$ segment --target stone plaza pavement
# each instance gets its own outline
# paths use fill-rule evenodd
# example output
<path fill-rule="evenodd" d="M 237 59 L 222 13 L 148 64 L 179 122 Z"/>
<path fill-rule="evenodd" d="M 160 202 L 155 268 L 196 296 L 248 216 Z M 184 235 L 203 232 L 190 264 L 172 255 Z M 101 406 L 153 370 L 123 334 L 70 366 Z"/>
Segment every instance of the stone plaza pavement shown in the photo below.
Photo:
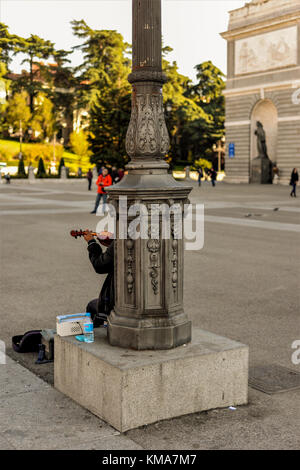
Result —
<path fill-rule="evenodd" d="M 249 404 L 233 410 L 225 409 L 193 414 L 147 426 L 121 434 L 64 396 L 53 388 L 53 364 L 35 366 L 35 354 L 18 355 L 11 350 L 11 336 L 33 329 L 55 327 L 55 315 L 82 311 L 89 300 L 97 296 L 104 277 L 95 274 L 89 262 L 84 239 L 74 240 L 69 235 L 71 228 L 95 229 L 98 218 L 89 214 L 93 207 L 95 192 L 88 192 L 86 182 L 57 183 L 45 181 L 32 184 L 13 181 L 11 185 L 0 184 L 1 246 L 1 297 L 0 340 L 6 342 L 7 362 L 0 365 L 0 449 L 201 449 L 299 449 L 300 389 L 271 396 L 249 387 Z M 185 308 L 194 325 L 250 346 L 250 366 L 278 364 L 300 372 L 300 365 L 294 365 L 291 360 L 293 342 L 300 339 L 299 302 L 299 270 L 300 198 L 289 198 L 290 187 L 283 186 L 230 185 L 222 182 L 213 188 L 206 182 L 200 189 L 193 183 L 191 202 L 205 204 L 205 242 L 202 251 L 185 251 Z"/>

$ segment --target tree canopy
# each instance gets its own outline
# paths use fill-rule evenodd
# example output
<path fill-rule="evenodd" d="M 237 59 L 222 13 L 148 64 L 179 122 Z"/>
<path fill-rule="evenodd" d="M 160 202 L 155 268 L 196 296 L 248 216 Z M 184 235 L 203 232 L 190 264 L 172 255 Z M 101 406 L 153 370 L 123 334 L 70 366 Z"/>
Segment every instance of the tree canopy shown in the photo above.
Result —
<path fill-rule="evenodd" d="M 15 93 L 11 99 L 9 100 L 6 112 L 6 124 L 11 128 L 13 132 L 17 132 L 21 125 L 23 133 L 27 131 L 30 123 L 31 118 L 31 114 L 30 109 L 27 103 L 28 101 L 28 94 L 24 91 L 20 93 Z"/>
<path fill-rule="evenodd" d="M 54 51 L 54 45 L 51 41 L 43 39 L 36 35 L 32 35 L 28 38 L 18 38 L 16 46 L 14 49 L 14 55 L 21 53 L 27 56 L 22 60 L 22 64 L 29 64 L 29 72 L 22 75 L 17 83 L 18 87 L 26 90 L 30 99 L 30 108 L 32 113 L 34 109 L 34 99 L 43 88 L 43 79 L 46 73 L 45 68 L 41 62 L 41 59 L 48 59 Z"/>
<path fill-rule="evenodd" d="M 130 47 L 123 39 L 122 35 L 116 31 L 104 30 L 93 30 L 82 20 L 72 22 L 73 30 L 75 36 L 85 41 L 77 47 L 83 52 L 83 63 L 77 68 L 81 81 L 84 85 L 81 92 L 81 103 L 89 107 L 89 137 L 93 154 L 91 161 L 99 164 L 103 161 L 108 161 L 112 163 L 122 162 L 126 159 L 125 144 L 125 138 L 130 118 L 130 96 L 131 88 L 127 80 L 127 76 L 130 72 L 130 60 L 127 56 Z"/>

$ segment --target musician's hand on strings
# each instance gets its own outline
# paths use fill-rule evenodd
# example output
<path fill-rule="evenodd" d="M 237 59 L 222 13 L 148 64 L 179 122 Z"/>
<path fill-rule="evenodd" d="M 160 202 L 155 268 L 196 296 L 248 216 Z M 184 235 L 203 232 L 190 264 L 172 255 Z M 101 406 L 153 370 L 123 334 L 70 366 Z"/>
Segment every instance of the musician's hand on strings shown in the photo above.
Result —
<path fill-rule="evenodd" d="M 81 228 L 80 230 L 72 230 L 70 231 L 70 235 L 76 239 L 82 237 L 88 242 L 96 239 L 93 237 L 97 237 L 97 238 L 102 245 L 106 247 L 110 246 L 113 241 L 114 237 L 113 233 L 106 231 L 104 231 L 100 233 L 93 232 L 87 229 L 84 232 Z"/>
<path fill-rule="evenodd" d="M 88 242 L 93 239 L 94 239 L 94 237 L 91 231 L 87 229 L 86 229 L 84 237 L 85 241 Z"/>

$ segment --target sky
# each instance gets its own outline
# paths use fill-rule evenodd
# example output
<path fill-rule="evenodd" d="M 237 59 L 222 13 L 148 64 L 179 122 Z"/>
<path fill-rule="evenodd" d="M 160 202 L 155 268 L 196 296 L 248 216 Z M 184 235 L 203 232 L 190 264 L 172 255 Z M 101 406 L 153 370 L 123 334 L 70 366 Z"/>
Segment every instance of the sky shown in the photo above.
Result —
<path fill-rule="evenodd" d="M 94 29 L 109 29 L 116 30 L 121 33 L 126 41 L 131 43 L 131 0 L 0 0 L 0 21 L 8 25 L 10 33 L 25 37 L 35 34 L 56 43 L 56 48 L 70 50 L 72 46 L 78 44 L 78 39 L 73 36 L 70 24 L 71 19 L 84 19 L 89 26 Z M 168 56 L 169 60 L 178 62 L 179 72 L 195 80 L 194 66 L 204 61 L 210 60 L 226 74 L 226 41 L 218 34 L 227 30 L 229 17 L 228 11 L 242 7 L 247 0 L 162 0 L 162 25 L 164 44 L 173 48 L 173 52 Z M 21 57 L 19 56 L 12 62 L 12 69 L 16 72 L 21 70 Z M 80 53 L 76 52 L 72 57 L 73 66 L 80 64 Z"/>

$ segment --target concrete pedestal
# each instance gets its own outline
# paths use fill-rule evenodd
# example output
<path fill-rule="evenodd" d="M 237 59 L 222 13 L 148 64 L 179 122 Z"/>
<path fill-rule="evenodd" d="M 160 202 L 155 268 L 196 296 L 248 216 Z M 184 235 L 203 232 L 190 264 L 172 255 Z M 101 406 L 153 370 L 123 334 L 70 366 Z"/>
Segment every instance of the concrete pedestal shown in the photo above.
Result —
<path fill-rule="evenodd" d="M 55 337 L 55 352 L 54 383 L 56 388 L 105 421 L 121 432 L 161 420 L 215 408 L 246 404 L 248 395 L 248 347 L 240 343 L 194 328 L 192 343 L 171 350 L 157 351 L 138 351 L 109 346 L 104 328 L 95 331 L 95 342 L 90 344 L 78 342 L 74 337 Z"/>
<path fill-rule="evenodd" d="M 30 166 L 28 168 L 28 181 L 31 182 L 35 182 L 35 179 L 34 168 Z"/>
<path fill-rule="evenodd" d="M 66 180 L 67 178 L 67 168 L 63 166 L 64 167 L 61 167 L 60 179 L 62 180 Z"/>
<path fill-rule="evenodd" d="M 272 183 L 272 165 L 271 161 L 267 158 L 264 158 L 258 157 L 254 159 L 253 159 L 252 163 L 251 174 L 251 183 L 260 184 L 267 184 Z"/>

